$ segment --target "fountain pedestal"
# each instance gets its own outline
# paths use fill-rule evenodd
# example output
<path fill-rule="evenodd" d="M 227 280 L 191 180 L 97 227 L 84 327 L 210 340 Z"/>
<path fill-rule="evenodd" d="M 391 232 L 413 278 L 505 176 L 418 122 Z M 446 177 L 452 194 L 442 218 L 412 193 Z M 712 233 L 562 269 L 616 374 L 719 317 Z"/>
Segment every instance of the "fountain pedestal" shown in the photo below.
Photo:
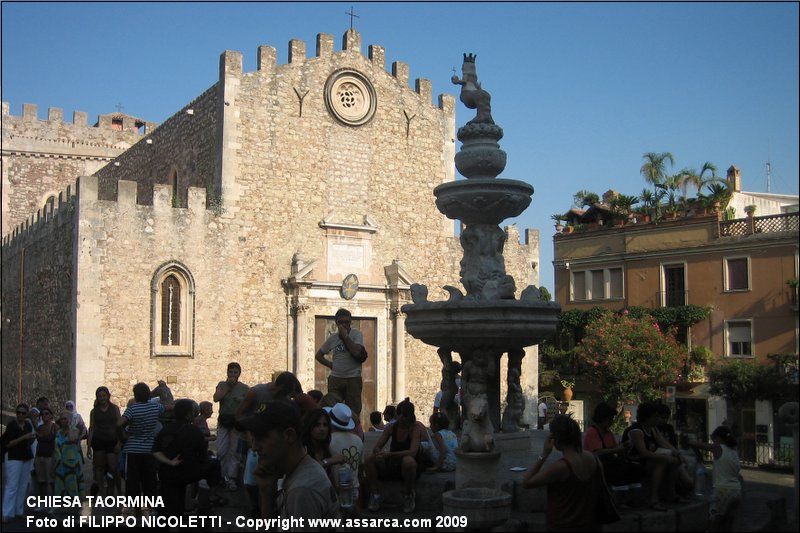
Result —
<path fill-rule="evenodd" d="M 455 484 L 456 489 L 469 488 L 485 488 L 496 489 L 499 485 L 497 481 L 497 477 L 501 456 L 500 451 L 484 452 L 462 452 L 460 449 L 455 451 L 456 459 Z"/>
<path fill-rule="evenodd" d="M 512 499 L 512 495 L 496 489 L 480 488 L 465 488 L 445 492 L 442 499 L 443 505 L 443 515 L 448 516 L 463 516 L 467 518 L 466 530 L 486 531 L 504 523 L 510 518 Z"/>

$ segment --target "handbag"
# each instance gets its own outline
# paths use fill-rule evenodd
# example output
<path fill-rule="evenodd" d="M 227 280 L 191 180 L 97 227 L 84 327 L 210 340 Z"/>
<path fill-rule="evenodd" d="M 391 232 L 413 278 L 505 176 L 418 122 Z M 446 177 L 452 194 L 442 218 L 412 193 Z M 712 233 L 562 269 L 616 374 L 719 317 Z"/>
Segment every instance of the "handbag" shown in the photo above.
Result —
<path fill-rule="evenodd" d="M 621 518 L 615 504 L 605 479 L 605 476 L 601 462 L 597 459 L 597 467 L 599 470 L 599 475 L 598 477 L 600 486 L 598 490 L 597 502 L 595 511 L 597 522 L 604 525 L 619 521 Z"/>

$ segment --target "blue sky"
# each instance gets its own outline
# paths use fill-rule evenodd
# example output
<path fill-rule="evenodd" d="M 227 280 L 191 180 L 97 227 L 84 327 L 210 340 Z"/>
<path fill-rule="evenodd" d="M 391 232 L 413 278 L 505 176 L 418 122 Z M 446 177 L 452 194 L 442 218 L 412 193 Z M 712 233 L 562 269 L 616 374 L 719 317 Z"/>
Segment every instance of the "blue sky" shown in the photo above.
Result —
<path fill-rule="evenodd" d="M 772 161 L 772 192 L 798 194 L 798 4 L 766 4 L 643 4 L 285 3 L 2 4 L 2 99 L 11 103 L 12 114 L 20 114 L 23 102 L 39 104 L 41 119 L 49 106 L 62 107 L 69 118 L 74 110 L 89 111 L 90 121 L 122 104 L 126 113 L 161 122 L 216 81 L 219 55 L 225 48 L 244 52 L 246 70 L 255 70 L 256 47 L 264 43 L 278 48 L 278 62 L 286 62 L 288 39 L 304 39 L 312 56 L 317 32 L 335 34 L 337 50 L 350 21 L 345 13 L 353 4 L 364 53 L 370 43 L 386 47 L 387 67 L 396 59 L 410 64 L 410 78 L 425 77 L 432 81 L 434 95 L 458 92 L 449 80 L 454 66 L 459 71 L 463 52 L 477 53 L 479 78 L 492 95 L 493 116 L 506 132 L 500 146 L 509 154 L 503 177 L 528 181 L 536 190 L 531 207 L 512 223 L 541 230 L 541 283 L 552 290 L 552 214 L 569 209 L 573 193 L 580 189 L 638 194 L 645 184 L 639 174 L 644 152 L 672 151 L 676 159 L 675 171 L 711 161 L 723 172 L 733 163 L 742 170 L 744 190 L 766 191 L 766 160 Z M 459 103 L 456 122 L 460 126 L 474 115 Z"/>

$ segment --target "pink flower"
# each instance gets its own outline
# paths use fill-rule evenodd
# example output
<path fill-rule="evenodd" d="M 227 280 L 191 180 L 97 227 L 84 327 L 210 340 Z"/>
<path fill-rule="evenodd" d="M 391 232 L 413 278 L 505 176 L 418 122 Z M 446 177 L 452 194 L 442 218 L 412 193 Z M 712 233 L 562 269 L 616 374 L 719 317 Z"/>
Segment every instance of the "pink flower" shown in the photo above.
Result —
<path fill-rule="evenodd" d="M 594 361 L 593 364 L 594 367 L 600 366 L 599 365 L 598 361 Z"/>
<path fill-rule="evenodd" d="M 608 366 L 609 362 L 606 360 L 601 363 L 605 366 Z"/>
<path fill-rule="evenodd" d="M 622 314 L 625 316 L 627 316 L 629 313 L 630 312 L 626 309 L 624 309 Z"/>

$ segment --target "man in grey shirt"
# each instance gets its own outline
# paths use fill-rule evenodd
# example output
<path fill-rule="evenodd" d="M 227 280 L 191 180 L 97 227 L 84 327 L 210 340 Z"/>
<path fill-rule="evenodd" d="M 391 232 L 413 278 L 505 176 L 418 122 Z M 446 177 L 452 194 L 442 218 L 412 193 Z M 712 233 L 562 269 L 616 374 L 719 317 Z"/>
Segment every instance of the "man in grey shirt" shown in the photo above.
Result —
<path fill-rule="evenodd" d="M 340 309 L 336 312 L 335 319 L 338 331 L 326 340 L 317 352 L 315 357 L 318 362 L 332 370 L 328 380 L 328 393 L 337 393 L 358 419 L 362 408 L 362 383 L 361 366 L 367 358 L 367 353 L 364 347 L 363 335 L 359 330 L 351 328 L 352 317 L 350 312 L 345 309 Z M 332 360 L 325 359 L 325 354 L 333 351 Z"/>
<path fill-rule="evenodd" d="M 285 476 L 282 490 L 278 497 L 275 507 L 278 516 L 285 518 L 303 518 L 304 522 L 301 528 L 292 527 L 292 529 L 308 529 L 308 519 L 323 518 L 336 518 L 340 516 L 337 495 L 323 467 L 307 453 L 302 441 L 300 415 L 299 409 L 293 402 L 286 400 L 272 400 L 265 403 L 264 410 L 241 420 L 237 425 L 247 433 L 253 448 L 268 467 Z"/>

